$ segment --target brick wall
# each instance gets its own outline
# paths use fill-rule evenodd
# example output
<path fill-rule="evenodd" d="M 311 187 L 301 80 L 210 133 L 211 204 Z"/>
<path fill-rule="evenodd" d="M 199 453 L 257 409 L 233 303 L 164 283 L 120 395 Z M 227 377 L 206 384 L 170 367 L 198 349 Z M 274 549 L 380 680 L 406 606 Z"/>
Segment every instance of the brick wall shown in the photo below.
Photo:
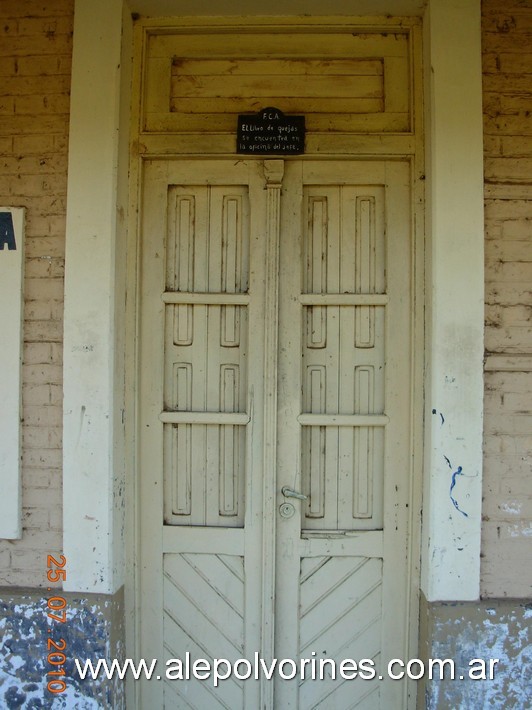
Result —
<path fill-rule="evenodd" d="M 532 117 L 532 0 L 483 0 L 483 28 L 486 261 L 486 301 L 485 450 L 482 546 L 482 596 L 532 598 L 532 566 L 529 559 L 532 546 Z"/>
<path fill-rule="evenodd" d="M 0 0 L 0 206 L 26 206 L 26 241 L 23 382 L 23 538 L 19 541 L 0 541 L 0 585 L 45 586 L 46 553 L 61 550 L 62 502 L 61 481 L 62 375 L 62 329 L 69 100 L 73 16 L 73 0 Z"/>

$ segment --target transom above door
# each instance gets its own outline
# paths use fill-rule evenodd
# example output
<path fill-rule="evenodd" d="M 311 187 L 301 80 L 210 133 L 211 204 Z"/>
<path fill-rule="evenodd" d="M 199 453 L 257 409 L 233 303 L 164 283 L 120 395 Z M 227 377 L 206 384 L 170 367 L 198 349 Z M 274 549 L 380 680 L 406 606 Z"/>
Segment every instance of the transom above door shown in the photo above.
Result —
<path fill-rule="evenodd" d="M 290 659 L 299 665 L 302 659 L 372 659 L 376 666 L 405 655 L 408 624 L 408 504 L 410 492 L 410 170 L 408 162 L 335 160 L 197 160 L 148 161 L 143 178 L 140 382 L 141 402 L 141 644 L 143 657 L 225 659 Z M 231 677 L 219 685 L 193 679 L 145 683 L 142 706 L 212 708 L 403 707 L 406 689 L 398 682 L 304 678 L 268 680 L 261 674 L 259 680 Z"/>
<path fill-rule="evenodd" d="M 238 114 L 253 114 L 265 107 L 276 106 L 286 113 L 304 115 L 307 129 L 305 152 L 309 154 L 388 154 L 412 155 L 416 149 L 415 136 L 419 134 L 423 108 L 420 101 L 421 81 L 418 72 L 421 49 L 421 26 L 418 18 L 332 18 L 290 17 L 276 18 L 240 17 L 236 26 L 229 26 L 225 18 L 210 18 L 199 24 L 197 18 L 181 18 L 178 26 L 163 22 L 138 21 L 137 30 L 141 98 L 137 117 L 140 154 L 151 155 L 229 155 L 235 152 Z"/>

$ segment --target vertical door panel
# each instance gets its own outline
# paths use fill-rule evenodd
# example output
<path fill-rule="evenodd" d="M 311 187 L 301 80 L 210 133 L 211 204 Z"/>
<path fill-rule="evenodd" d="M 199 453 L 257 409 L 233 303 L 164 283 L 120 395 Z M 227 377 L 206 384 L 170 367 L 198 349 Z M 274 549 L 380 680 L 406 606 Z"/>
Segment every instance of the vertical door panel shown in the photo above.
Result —
<path fill-rule="evenodd" d="M 250 337 L 250 324 L 263 322 L 263 290 L 265 202 L 260 164 L 242 161 L 237 168 L 223 161 L 152 161 L 145 167 L 142 233 L 141 330 L 141 482 L 142 516 L 140 523 L 143 559 L 140 618 L 143 629 L 143 656 L 161 660 L 196 658 L 238 660 L 260 649 L 260 573 L 261 519 L 260 515 L 262 488 L 260 456 L 262 449 L 262 330 Z M 233 678 L 215 688 L 213 684 L 192 678 L 147 682 L 142 691 L 142 707 L 243 708 L 258 704 L 258 685 Z"/>
<path fill-rule="evenodd" d="M 307 660 L 305 677 L 276 683 L 278 707 L 303 709 L 386 708 L 403 706 L 404 687 L 378 678 L 388 660 L 406 653 L 407 573 L 406 511 L 409 492 L 409 369 L 410 269 L 409 165 L 347 161 L 304 161 L 287 165 L 284 192 L 281 252 L 279 438 L 278 481 L 304 493 L 306 501 L 279 497 L 279 502 L 290 502 L 297 508 L 292 518 L 279 520 L 277 551 L 277 656 Z M 339 675 L 341 661 L 367 659 L 376 666 L 376 680 L 344 679 Z M 400 622 L 391 623 L 391 609 Z"/>

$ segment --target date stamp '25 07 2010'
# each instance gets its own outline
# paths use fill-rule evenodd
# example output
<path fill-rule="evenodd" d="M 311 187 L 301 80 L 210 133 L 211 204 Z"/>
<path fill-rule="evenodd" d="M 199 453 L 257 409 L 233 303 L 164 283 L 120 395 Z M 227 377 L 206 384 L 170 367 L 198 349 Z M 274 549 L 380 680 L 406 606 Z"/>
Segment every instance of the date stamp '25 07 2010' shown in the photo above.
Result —
<path fill-rule="evenodd" d="M 65 624 L 67 614 L 66 610 L 67 602 L 63 596 L 56 595 L 48 597 L 47 604 L 47 616 L 49 623 L 47 645 L 47 661 L 49 668 L 47 672 L 48 681 L 47 688 L 50 693 L 57 694 L 63 693 L 66 689 L 65 674 L 66 651 L 67 645 L 64 637 L 54 640 L 52 636 L 56 623 Z M 51 555 L 47 555 L 47 578 L 50 583 L 55 583 L 66 580 L 66 559 L 63 555 L 59 555 L 59 561 Z M 53 591 L 49 587 L 47 591 Z"/>

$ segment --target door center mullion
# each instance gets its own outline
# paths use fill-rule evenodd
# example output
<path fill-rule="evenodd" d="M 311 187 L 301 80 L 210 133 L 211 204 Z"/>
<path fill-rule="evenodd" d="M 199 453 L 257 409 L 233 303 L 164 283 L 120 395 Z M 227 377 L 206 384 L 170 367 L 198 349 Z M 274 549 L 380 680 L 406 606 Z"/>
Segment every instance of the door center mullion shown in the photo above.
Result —
<path fill-rule="evenodd" d="M 264 160 L 264 174 L 267 192 L 266 255 L 265 278 L 264 337 L 264 397 L 263 510 L 263 533 L 262 636 L 262 653 L 264 658 L 273 658 L 274 654 L 275 553 L 276 517 L 276 470 L 277 448 L 277 408 L 279 297 L 279 266 L 281 189 L 284 170 L 284 160 Z M 261 678 L 261 707 L 273 707 L 273 683 Z"/>

